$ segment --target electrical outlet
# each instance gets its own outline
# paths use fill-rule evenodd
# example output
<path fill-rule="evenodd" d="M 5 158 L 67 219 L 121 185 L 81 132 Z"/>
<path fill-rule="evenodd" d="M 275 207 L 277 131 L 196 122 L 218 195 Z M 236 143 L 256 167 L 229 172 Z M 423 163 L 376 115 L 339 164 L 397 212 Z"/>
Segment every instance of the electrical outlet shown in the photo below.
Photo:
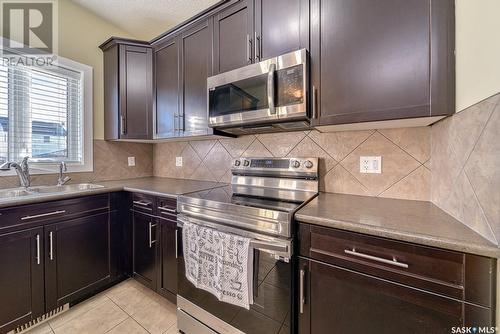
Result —
<path fill-rule="evenodd" d="M 176 167 L 182 167 L 183 165 L 183 158 L 181 157 L 176 157 Z"/>
<path fill-rule="evenodd" d="M 134 167 L 136 166 L 136 162 L 135 157 L 128 157 L 128 166 L 130 167 Z"/>
<path fill-rule="evenodd" d="M 360 173 L 370 173 L 381 174 L 382 172 L 382 161 L 381 156 L 361 156 L 360 159 Z"/>

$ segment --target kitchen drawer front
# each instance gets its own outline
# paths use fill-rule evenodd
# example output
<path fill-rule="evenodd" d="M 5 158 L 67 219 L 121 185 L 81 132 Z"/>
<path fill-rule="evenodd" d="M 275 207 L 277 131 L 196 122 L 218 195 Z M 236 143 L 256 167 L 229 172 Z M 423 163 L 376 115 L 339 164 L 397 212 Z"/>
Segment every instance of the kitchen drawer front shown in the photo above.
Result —
<path fill-rule="evenodd" d="M 156 207 L 157 211 L 157 216 L 163 218 L 176 221 L 176 209 L 177 201 L 175 198 L 159 197 L 157 199 L 157 203 Z"/>
<path fill-rule="evenodd" d="M 146 213 L 151 215 L 155 215 L 156 213 L 156 197 L 150 195 L 138 193 L 134 193 L 132 197 L 132 206 L 134 211 L 136 211 Z"/>
<path fill-rule="evenodd" d="M 460 299 L 464 299 L 464 267 L 465 257 L 462 253 L 438 249 L 375 237 L 329 228 L 320 227 L 301 223 L 299 231 L 300 254 L 307 257 L 387 279 Z M 489 273 L 481 273 L 482 276 Z"/>
<path fill-rule="evenodd" d="M 109 194 L 101 194 L 93 196 L 82 197 L 65 200 L 39 203 L 35 204 L 18 206 L 0 210 L 0 234 L 4 231 L 23 228 L 43 225 L 70 219 L 104 210 L 109 210 Z"/>

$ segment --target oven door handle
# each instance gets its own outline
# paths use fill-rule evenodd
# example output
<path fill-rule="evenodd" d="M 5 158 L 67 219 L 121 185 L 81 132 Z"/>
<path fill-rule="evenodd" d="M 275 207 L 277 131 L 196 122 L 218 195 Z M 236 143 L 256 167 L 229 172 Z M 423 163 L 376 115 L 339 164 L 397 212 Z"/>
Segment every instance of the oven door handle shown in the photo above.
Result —
<path fill-rule="evenodd" d="M 291 246 L 289 244 L 251 238 L 250 245 L 255 249 L 270 252 L 283 257 L 286 263 L 290 259 L 292 251 Z M 183 228 L 184 223 L 190 223 L 189 218 L 179 215 L 177 219 L 177 225 L 179 228 Z M 197 220 L 194 224 L 213 229 L 213 226 L 205 226 L 202 222 Z M 221 229 L 221 232 L 233 234 L 237 233 L 227 232 Z"/>
<path fill-rule="evenodd" d="M 273 63 L 269 65 L 269 69 L 267 81 L 267 89 L 268 101 L 269 111 L 270 115 L 276 114 L 275 97 L 275 87 L 274 82 L 276 70 L 276 64 Z"/>

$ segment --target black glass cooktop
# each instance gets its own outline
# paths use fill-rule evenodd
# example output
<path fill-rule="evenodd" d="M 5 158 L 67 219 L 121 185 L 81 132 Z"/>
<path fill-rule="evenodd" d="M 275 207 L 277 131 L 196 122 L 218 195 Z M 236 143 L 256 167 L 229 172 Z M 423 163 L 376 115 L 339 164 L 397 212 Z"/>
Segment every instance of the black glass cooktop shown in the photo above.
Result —
<path fill-rule="evenodd" d="M 231 185 L 207 190 L 182 195 L 186 197 L 197 198 L 223 203 L 246 206 L 265 209 L 289 212 L 296 210 L 304 201 L 296 201 L 282 200 L 278 198 L 274 198 L 269 196 L 279 196 L 278 192 L 274 192 L 265 193 L 268 191 L 266 190 L 249 187 L 244 188 L 240 187 L 235 189 Z"/>

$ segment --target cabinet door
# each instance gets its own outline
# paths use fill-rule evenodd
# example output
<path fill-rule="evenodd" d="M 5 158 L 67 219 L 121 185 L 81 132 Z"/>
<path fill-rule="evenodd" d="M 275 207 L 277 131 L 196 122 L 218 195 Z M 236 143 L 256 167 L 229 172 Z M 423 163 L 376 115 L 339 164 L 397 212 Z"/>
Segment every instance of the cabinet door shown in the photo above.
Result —
<path fill-rule="evenodd" d="M 251 46 L 254 44 L 253 9 L 253 0 L 243 0 L 220 12 L 214 18 L 214 73 L 216 74 L 232 70 L 246 65 L 252 63 L 254 56 L 254 48 Z"/>
<path fill-rule="evenodd" d="M 255 46 L 254 51 L 256 61 L 263 60 L 274 57 L 303 48 L 309 48 L 309 0 L 255 0 Z"/>
<path fill-rule="evenodd" d="M 109 212 L 95 215 L 54 224 L 45 227 L 45 261 L 46 265 L 45 280 L 47 311 L 83 298 L 94 290 L 110 282 L 110 227 Z"/>
<path fill-rule="evenodd" d="M 120 123 L 121 139 L 150 139 L 152 133 L 151 128 L 153 87 L 152 82 L 152 52 L 151 48 L 124 45 L 120 47 L 120 117 Z"/>
<path fill-rule="evenodd" d="M 185 136 L 202 135 L 210 134 L 211 130 L 208 128 L 207 109 L 207 80 L 208 76 L 212 75 L 212 41 L 213 37 L 212 20 L 209 19 L 181 33 L 180 41 L 181 43 L 181 66 L 182 88 L 183 92 L 181 120 L 182 127 Z"/>
<path fill-rule="evenodd" d="M 1 270 L 0 279 L 0 332 L 4 333 L 39 316 L 44 313 L 44 280 L 43 273 L 44 269 L 43 250 L 43 228 L 37 228 L 6 234 L 0 235 L 0 266 Z"/>
<path fill-rule="evenodd" d="M 305 289 L 309 292 L 305 296 L 306 312 L 299 315 L 299 328 L 306 328 L 300 333 L 310 333 L 314 334 L 325 333 L 422 333 L 450 333 L 453 326 L 461 326 L 463 322 L 462 311 L 463 304 L 458 301 L 422 291 L 338 267 L 324 264 L 310 260 L 305 278 Z"/>
<path fill-rule="evenodd" d="M 312 88 L 317 94 L 315 107 L 319 112 L 319 119 L 314 124 L 324 125 L 430 116 L 430 24 L 430 2 L 425 0 L 410 0 L 406 1 L 394 0 L 381 1 L 363 0 L 311 0 Z"/>
<path fill-rule="evenodd" d="M 179 86 L 180 82 L 179 73 L 179 44 L 177 38 L 172 38 L 162 43 L 155 48 L 154 55 L 155 89 L 156 132 L 157 138 L 168 138 L 178 135 L 179 125 L 179 100 L 180 94 Z"/>
<path fill-rule="evenodd" d="M 160 235 L 158 270 L 159 275 L 158 278 L 158 292 L 175 302 L 177 293 L 177 252 L 176 254 L 177 238 L 176 231 L 177 229 L 176 216 L 172 214 L 172 219 L 159 219 Z"/>
<path fill-rule="evenodd" d="M 156 290 L 156 249 L 157 245 L 156 240 L 156 234 L 157 226 L 155 218 L 148 215 L 142 214 L 137 212 L 133 212 L 133 275 L 138 281 L 152 289 Z"/>

